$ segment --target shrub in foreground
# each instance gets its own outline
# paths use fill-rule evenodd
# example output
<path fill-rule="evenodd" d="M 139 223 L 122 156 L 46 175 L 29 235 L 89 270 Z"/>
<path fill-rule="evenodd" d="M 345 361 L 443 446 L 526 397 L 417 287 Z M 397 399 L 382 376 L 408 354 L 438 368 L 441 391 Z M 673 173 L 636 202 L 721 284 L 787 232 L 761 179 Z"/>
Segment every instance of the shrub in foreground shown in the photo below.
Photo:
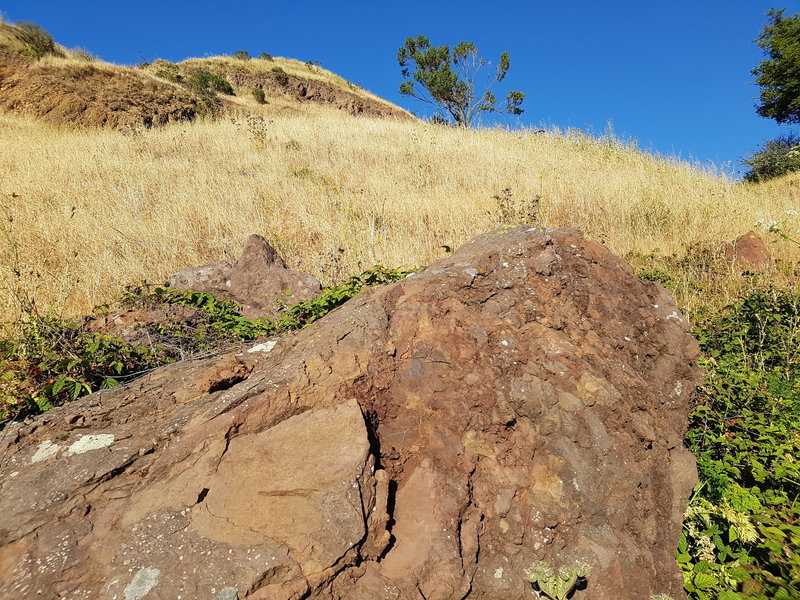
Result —
<path fill-rule="evenodd" d="M 697 459 L 700 482 L 689 504 L 677 557 L 684 572 L 685 586 L 692 600 L 800 599 L 800 389 L 800 295 L 768 289 L 754 291 L 718 314 L 701 316 L 695 331 L 706 357 L 707 378 L 691 416 L 687 442 Z"/>
<path fill-rule="evenodd" d="M 148 309 L 180 305 L 197 309 L 198 317 L 190 323 L 163 321 L 147 332 L 150 342 L 147 347 L 134 345 L 114 337 L 89 332 L 75 322 L 32 315 L 17 325 L 16 335 L 0 341 L 0 427 L 8 420 L 42 412 L 52 407 L 101 389 L 109 388 L 128 381 L 156 367 L 179 360 L 218 353 L 259 337 L 277 335 L 302 328 L 319 319 L 368 287 L 394 282 L 406 276 L 408 271 L 387 269 L 378 266 L 337 286 L 325 287 L 318 297 L 285 307 L 277 320 L 262 319 L 252 320 L 241 315 L 241 307 L 235 302 L 217 299 L 212 294 L 152 286 L 144 282 L 127 288 L 120 300 L 122 307 Z"/>

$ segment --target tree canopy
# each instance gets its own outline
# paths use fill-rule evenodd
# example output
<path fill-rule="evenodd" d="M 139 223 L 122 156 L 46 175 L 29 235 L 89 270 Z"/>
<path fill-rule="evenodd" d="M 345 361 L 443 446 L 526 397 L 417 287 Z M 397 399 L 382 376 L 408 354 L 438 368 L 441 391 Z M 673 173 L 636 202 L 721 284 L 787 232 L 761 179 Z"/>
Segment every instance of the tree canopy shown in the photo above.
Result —
<path fill-rule="evenodd" d="M 784 17 L 784 11 L 772 9 L 767 14 L 770 20 L 764 27 L 756 43 L 760 46 L 766 57 L 752 72 L 756 77 L 756 84 L 762 88 L 760 95 L 760 104 L 757 108 L 757 113 L 763 117 L 773 119 L 779 123 L 800 123 L 800 15 L 796 14 L 790 17 Z"/>
<path fill-rule="evenodd" d="M 408 79 L 400 84 L 400 93 L 433 105 L 446 112 L 456 125 L 468 127 L 483 113 L 492 112 L 518 115 L 524 111 L 520 107 L 525 95 L 517 90 L 509 92 L 503 105 L 498 106 L 497 99 L 491 89 L 494 84 L 503 82 L 511 65 L 508 52 L 501 53 L 498 63 L 489 74 L 485 69 L 490 64 L 478 54 L 478 50 L 473 43 L 464 41 L 451 48 L 447 46 L 433 46 L 427 37 L 420 35 L 415 38 L 409 37 L 399 49 L 397 57 L 403 76 Z"/>

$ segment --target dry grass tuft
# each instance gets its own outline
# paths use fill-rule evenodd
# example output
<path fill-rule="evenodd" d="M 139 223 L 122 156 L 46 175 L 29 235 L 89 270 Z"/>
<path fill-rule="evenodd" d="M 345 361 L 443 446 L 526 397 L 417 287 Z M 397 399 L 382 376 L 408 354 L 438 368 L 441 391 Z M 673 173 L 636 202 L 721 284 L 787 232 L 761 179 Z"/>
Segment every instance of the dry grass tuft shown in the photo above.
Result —
<path fill-rule="evenodd" d="M 264 234 L 293 265 L 331 282 L 378 263 L 390 266 L 425 265 L 445 255 L 444 245 L 454 247 L 500 223 L 524 221 L 549 226 L 574 226 L 645 267 L 653 261 L 634 254 L 684 255 L 691 245 L 731 239 L 751 229 L 759 218 L 779 218 L 786 210 L 799 208 L 800 175 L 761 185 L 742 185 L 683 163 L 651 157 L 612 139 L 598 140 L 574 134 L 451 129 L 417 122 L 353 118 L 331 108 L 308 105 L 295 113 L 275 103 L 261 107 L 250 97 L 247 114 L 129 133 L 107 130 L 67 130 L 11 115 L 0 115 L 0 198 L 5 236 L 1 248 L 0 304 L 8 321 L 16 317 L 20 289 L 42 306 L 50 305 L 76 315 L 112 298 L 123 285 L 143 279 L 162 281 L 184 266 L 235 258 L 250 233 Z M 710 282 L 719 301 L 736 294 L 752 282 L 733 269 Z M 679 301 L 688 310 L 708 301 L 708 289 L 678 285 Z M 787 263 L 799 260 L 800 254 L 790 243 L 773 248 Z M 777 282 L 792 275 L 776 272 L 769 276 Z"/>

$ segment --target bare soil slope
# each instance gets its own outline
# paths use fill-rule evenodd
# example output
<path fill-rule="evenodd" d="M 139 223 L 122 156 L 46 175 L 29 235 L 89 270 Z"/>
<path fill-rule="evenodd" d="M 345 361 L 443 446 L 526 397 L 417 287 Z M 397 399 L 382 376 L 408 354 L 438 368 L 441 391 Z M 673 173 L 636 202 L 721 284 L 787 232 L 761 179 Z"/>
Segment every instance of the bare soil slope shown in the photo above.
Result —
<path fill-rule="evenodd" d="M 201 101 L 189 92 L 130 68 L 84 62 L 60 60 L 34 62 L 19 56 L 12 51 L 0 49 L 0 109 L 41 118 L 51 123 L 116 128 L 162 125 L 168 122 L 193 119 L 198 111 Z"/>

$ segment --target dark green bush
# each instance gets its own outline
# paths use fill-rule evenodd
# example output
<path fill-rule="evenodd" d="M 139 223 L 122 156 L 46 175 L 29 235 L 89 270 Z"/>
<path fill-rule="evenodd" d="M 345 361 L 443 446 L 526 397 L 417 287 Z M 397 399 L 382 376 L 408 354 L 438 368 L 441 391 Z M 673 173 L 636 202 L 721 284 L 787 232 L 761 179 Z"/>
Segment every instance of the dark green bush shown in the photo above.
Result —
<path fill-rule="evenodd" d="M 289 81 L 289 77 L 287 73 L 279 66 L 274 66 L 271 70 L 277 82 L 284 87 L 288 85 Z"/>
<path fill-rule="evenodd" d="M 252 94 L 258 104 L 266 104 L 266 99 L 264 90 L 260 88 L 255 88 L 252 90 Z"/>
<path fill-rule="evenodd" d="M 76 323 L 53 318 L 34 317 L 18 324 L 18 335 L 11 339 L 0 340 L 0 367 L 4 374 L 0 378 L 0 427 L 4 420 L 35 414 L 99 389 L 114 387 L 146 370 L 172 360 L 160 350 L 131 345 L 117 338 L 86 332 Z"/>
<path fill-rule="evenodd" d="M 800 169 L 800 136 L 792 134 L 767 141 L 761 149 L 742 161 L 750 169 L 744 176 L 745 181 L 752 182 L 759 182 L 768 180 Z"/>
<path fill-rule="evenodd" d="M 190 88 L 202 95 L 214 95 L 217 93 L 221 93 L 229 95 L 234 95 L 234 91 L 230 83 L 222 77 L 212 73 L 201 71 L 196 71 L 190 75 L 187 84 Z"/>
<path fill-rule="evenodd" d="M 268 61 L 274 61 L 274 59 L 271 54 L 270 54 L 266 52 L 262 52 L 259 56 L 258 58 Z"/>
<path fill-rule="evenodd" d="M 182 75 L 178 73 L 175 73 L 164 70 L 158 70 L 153 74 L 157 77 L 165 79 L 174 83 L 178 83 L 180 84 L 184 83 L 184 79 Z"/>
<path fill-rule="evenodd" d="M 251 57 L 248 51 L 244 50 L 238 50 L 234 52 L 233 51 L 232 56 L 235 58 L 241 60 L 249 60 Z"/>

